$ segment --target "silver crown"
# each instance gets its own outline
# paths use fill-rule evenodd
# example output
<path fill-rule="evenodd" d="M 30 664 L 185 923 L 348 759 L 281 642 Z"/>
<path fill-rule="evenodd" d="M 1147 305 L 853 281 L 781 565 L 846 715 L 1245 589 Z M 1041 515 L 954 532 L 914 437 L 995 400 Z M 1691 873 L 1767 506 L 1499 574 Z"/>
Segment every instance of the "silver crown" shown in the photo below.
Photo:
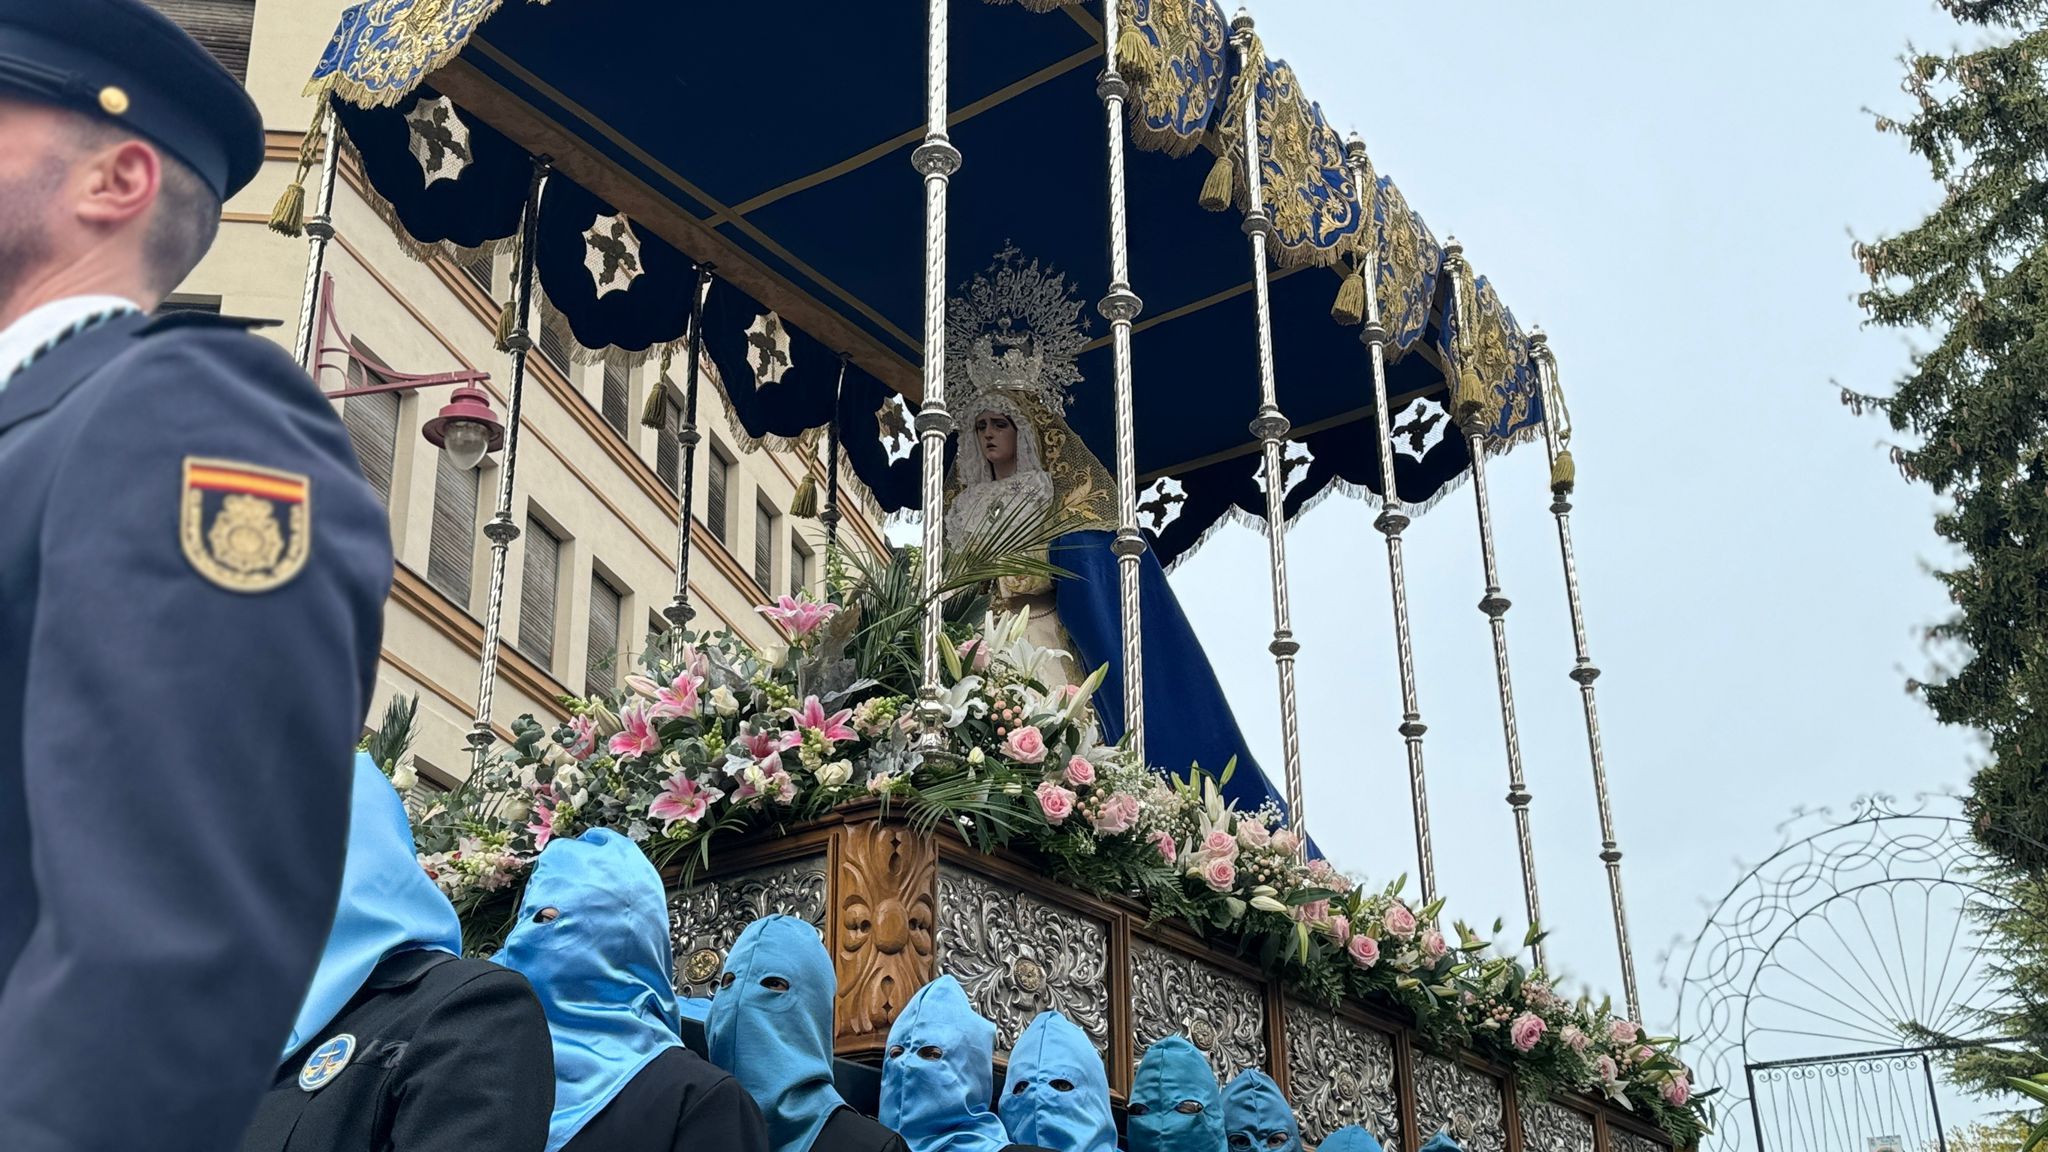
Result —
<path fill-rule="evenodd" d="M 1037 261 L 1025 262 L 1014 246 L 1001 251 L 989 270 L 975 277 L 960 296 L 948 302 L 949 373 L 962 382 L 952 404 L 955 411 L 969 414 L 980 397 L 996 394 L 1027 400 L 1053 414 L 1066 411 L 1069 387 L 1081 378 L 1074 361 L 1088 341 L 1082 323 L 1083 302 L 1071 295 L 1063 276 L 1041 268 Z"/>

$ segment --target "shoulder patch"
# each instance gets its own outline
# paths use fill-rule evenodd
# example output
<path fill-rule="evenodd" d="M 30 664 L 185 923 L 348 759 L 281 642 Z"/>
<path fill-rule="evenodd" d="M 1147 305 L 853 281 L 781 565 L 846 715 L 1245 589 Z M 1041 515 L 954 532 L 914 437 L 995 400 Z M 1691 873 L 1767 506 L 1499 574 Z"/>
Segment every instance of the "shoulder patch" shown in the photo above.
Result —
<path fill-rule="evenodd" d="M 340 1033 L 323 1043 L 310 1054 L 297 1077 L 298 1086 L 305 1092 L 311 1093 L 326 1085 L 347 1066 L 355 1052 L 356 1039 L 352 1034 Z"/>
<path fill-rule="evenodd" d="M 185 558 L 202 577 L 226 590 L 250 594 L 271 591 L 291 581 L 304 566 L 311 545 L 310 480 L 307 476 L 229 460 L 191 457 L 184 459 L 180 508 L 180 541 Z"/>

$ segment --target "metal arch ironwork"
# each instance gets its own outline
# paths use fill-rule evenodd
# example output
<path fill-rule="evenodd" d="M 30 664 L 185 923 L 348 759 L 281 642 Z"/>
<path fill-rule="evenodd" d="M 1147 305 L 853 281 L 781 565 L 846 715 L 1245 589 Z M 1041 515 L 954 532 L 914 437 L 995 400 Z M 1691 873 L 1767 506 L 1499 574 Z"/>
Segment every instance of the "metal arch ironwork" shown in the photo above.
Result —
<path fill-rule="evenodd" d="M 1951 797 L 1921 796 L 1910 808 L 1882 795 L 1858 799 L 1848 820 L 1836 821 L 1828 809 L 1797 813 L 1783 825 L 1781 845 L 1730 887 L 1689 945 L 1667 952 L 1663 985 L 1680 984 L 1677 1022 L 1704 1081 L 1726 1086 L 1722 1123 L 1702 1147 L 1720 1152 L 1751 1146 L 1761 1122 L 1748 1072 L 1800 1065 L 1819 1065 L 1984 1041 L 1968 1026 L 1996 1004 L 1989 978 L 1971 979 L 1980 962 L 1970 908 L 2004 897 L 1974 880 L 1975 872 L 1989 864 Z M 1924 913 L 1942 891 L 1945 940 L 1932 940 L 1928 915 L 1919 916 L 1920 941 L 1908 941 L 1898 904 L 1901 893 L 1916 891 Z M 1861 969 L 1816 980 L 1827 960 L 1802 934 L 1821 926 L 1833 933 L 1835 950 Z M 1802 982 L 1808 1003 L 1795 1005 L 1769 991 L 1773 973 Z M 1775 1027 L 1774 1010 L 1830 1021 L 1837 1030 Z M 1881 894 L 1890 905 L 1891 923 L 1875 927 L 1865 904 Z M 1841 928 L 1863 934 L 1853 948 Z M 1804 956 L 1779 951 L 1803 945 Z"/>

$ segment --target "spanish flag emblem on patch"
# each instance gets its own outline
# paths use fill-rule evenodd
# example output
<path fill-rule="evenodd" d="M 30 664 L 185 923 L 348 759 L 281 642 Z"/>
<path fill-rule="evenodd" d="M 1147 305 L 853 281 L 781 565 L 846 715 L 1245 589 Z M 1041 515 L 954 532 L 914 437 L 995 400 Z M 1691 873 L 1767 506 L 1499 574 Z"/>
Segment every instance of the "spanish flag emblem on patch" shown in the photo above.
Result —
<path fill-rule="evenodd" d="M 258 593 L 272 590 L 290 581 L 303 568 L 310 546 L 310 481 L 307 476 L 229 460 L 191 457 L 184 459 L 180 525 L 181 546 L 186 559 L 203 578 L 233 592 Z"/>

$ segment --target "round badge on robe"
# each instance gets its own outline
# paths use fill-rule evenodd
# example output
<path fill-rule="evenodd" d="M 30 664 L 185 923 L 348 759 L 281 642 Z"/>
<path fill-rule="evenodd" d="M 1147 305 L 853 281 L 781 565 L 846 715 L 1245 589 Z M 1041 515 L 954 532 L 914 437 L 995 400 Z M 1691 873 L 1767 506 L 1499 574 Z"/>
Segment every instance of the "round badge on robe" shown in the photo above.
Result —
<path fill-rule="evenodd" d="M 297 1079 L 298 1087 L 309 1093 L 319 1090 L 343 1070 L 350 1061 L 356 1045 L 356 1039 L 352 1034 L 342 1033 L 331 1038 L 319 1046 L 310 1054 Z"/>

